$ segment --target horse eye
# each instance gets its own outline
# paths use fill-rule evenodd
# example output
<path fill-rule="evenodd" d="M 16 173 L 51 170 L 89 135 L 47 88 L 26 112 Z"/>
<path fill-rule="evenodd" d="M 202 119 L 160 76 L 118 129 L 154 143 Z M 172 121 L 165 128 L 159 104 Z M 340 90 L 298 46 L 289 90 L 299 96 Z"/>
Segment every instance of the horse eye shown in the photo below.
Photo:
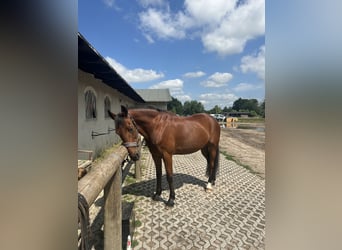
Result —
<path fill-rule="evenodd" d="M 131 133 L 133 133 L 133 128 L 128 128 L 128 131 Z"/>

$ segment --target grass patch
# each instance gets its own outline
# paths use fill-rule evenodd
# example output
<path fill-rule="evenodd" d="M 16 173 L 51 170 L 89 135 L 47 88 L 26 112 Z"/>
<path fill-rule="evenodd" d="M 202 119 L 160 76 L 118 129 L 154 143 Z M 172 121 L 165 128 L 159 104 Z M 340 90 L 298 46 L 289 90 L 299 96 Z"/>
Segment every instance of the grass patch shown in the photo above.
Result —
<path fill-rule="evenodd" d="M 259 172 L 255 171 L 249 166 L 245 164 L 243 164 L 237 159 L 235 159 L 235 157 L 223 151 L 219 151 L 222 152 L 220 153 L 224 155 L 226 159 L 234 162 L 239 165 L 243 167 L 253 174 L 260 174 Z"/>
<path fill-rule="evenodd" d="M 133 240 L 131 243 L 132 248 L 136 247 L 138 245 L 138 241 L 137 240 Z"/>
<path fill-rule="evenodd" d="M 98 156 L 94 159 L 94 163 L 96 163 L 100 162 L 105 159 L 105 158 L 116 150 L 121 144 L 114 144 L 112 147 L 105 149 L 94 154 Z"/>
<path fill-rule="evenodd" d="M 135 227 L 140 227 L 142 224 L 143 223 L 139 220 L 135 220 Z"/>
<path fill-rule="evenodd" d="M 124 194 L 126 195 L 122 195 L 122 200 L 126 202 L 133 202 L 134 201 L 134 197 L 129 194 Z"/>
<path fill-rule="evenodd" d="M 127 185 L 128 185 L 132 184 L 136 182 L 136 180 L 133 176 L 127 175 L 124 182 L 126 186 Z"/>
<path fill-rule="evenodd" d="M 146 165 L 141 163 L 140 166 L 142 171 L 143 170 L 144 170 L 148 167 Z"/>
<path fill-rule="evenodd" d="M 240 118 L 239 116 L 237 123 L 265 123 L 265 118 L 260 117 Z"/>
<path fill-rule="evenodd" d="M 233 161 L 237 163 L 235 159 L 232 155 L 230 155 L 225 152 L 221 151 L 221 152 L 225 157 L 227 160 Z"/>

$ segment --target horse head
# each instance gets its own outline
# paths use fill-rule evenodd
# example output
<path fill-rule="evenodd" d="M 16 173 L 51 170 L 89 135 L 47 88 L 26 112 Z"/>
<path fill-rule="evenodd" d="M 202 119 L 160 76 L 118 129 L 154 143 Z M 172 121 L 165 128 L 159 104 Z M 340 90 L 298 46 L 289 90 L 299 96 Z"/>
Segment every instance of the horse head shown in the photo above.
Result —
<path fill-rule="evenodd" d="M 127 108 L 123 106 L 121 106 L 121 113 L 117 114 L 117 115 L 113 113 L 108 110 L 108 113 L 111 118 L 115 121 L 115 126 L 116 134 L 118 134 L 123 142 L 123 144 L 127 149 L 130 156 L 134 161 L 136 161 L 140 158 L 139 147 L 139 133 L 135 122 L 133 118 L 129 114 Z"/>

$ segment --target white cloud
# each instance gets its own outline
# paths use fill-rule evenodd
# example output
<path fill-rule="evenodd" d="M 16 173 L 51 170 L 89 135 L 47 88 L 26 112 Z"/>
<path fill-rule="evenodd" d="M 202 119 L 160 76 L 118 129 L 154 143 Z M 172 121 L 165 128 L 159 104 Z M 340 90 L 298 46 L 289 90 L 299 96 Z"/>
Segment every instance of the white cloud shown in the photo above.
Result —
<path fill-rule="evenodd" d="M 190 101 L 193 99 L 188 95 L 175 95 L 174 97 L 176 98 L 183 103 L 186 101 Z"/>
<path fill-rule="evenodd" d="M 179 79 L 175 79 L 171 80 L 167 80 L 159 83 L 150 87 L 152 89 L 170 88 L 182 88 L 183 86 L 183 81 Z"/>
<path fill-rule="evenodd" d="M 237 5 L 237 1 L 217 0 L 213 1 L 199 0 L 185 0 L 184 5 L 184 9 L 175 13 L 168 8 L 160 10 L 156 8 L 149 8 L 145 11 L 141 12 L 139 16 L 142 30 L 146 37 L 147 33 L 149 38 L 164 39 L 184 39 L 195 35 L 200 36 L 201 40 L 206 51 L 215 52 L 223 56 L 242 52 L 247 41 L 265 34 L 265 4 L 264 0 L 254 0 L 246 1 Z"/>
<path fill-rule="evenodd" d="M 220 83 L 227 83 L 229 81 L 233 78 L 232 74 L 228 73 L 221 73 L 217 72 L 215 73 L 209 77 L 209 79 Z"/>
<path fill-rule="evenodd" d="M 102 0 L 102 1 L 107 7 L 112 8 L 117 11 L 121 11 L 122 9 L 118 7 L 117 3 L 116 5 L 116 0 Z"/>
<path fill-rule="evenodd" d="M 115 0 L 103 0 L 103 1 L 105 4 L 106 5 L 109 7 L 113 7 L 113 6 L 115 2 Z"/>
<path fill-rule="evenodd" d="M 204 81 L 200 84 L 205 87 L 221 87 L 226 86 L 229 81 L 233 78 L 233 75 L 229 73 L 221 73 L 217 72 L 212 75 L 205 81 Z"/>
<path fill-rule="evenodd" d="M 143 6 L 143 7 L 154 6 L 163 6 L 167 5 L 167 2 L 163 0 L 138 0 L 139 4 Z"/>
<path fill-rule="evenodd" d="M 231 93 L 225 93 L 221 94 L 215 93 L 204 93 L 206 94 L 201 94 L 199 97 L 199 101 L 204 105 L 207 110 L 212 108 L 216 105 L 217 105 L 222 108 L 225 106 L 227 106 L 228 107 L 233 105 L 234 101 L 238 99 L 238 97 Z"/>
<path fill-rule="evenodd" d="M 180 79 L 174 79 L 172 80 L 167 80 L 151 86 L 148 88 L 153 89 L 163 89 L 167 88 L 169 89 L 172 96 L 179 95 L 183 95 L 183 81 Z"/>
<path fill-rule="evenodd" d="M 242 72 L 244 73 L 249 72 L 253 72 L 257 74 L 260 79 L 265 80 L 265 45 L 261 46 L 257 54 L 244 56 L 241 60 L 241 64 L 240 67 Z"/>
<path fill-rule="evenodd" d="M 164 73 L 157 73 L 156 71 L 152 70 L 148 70 L 140 68 L 132 69 L 128 69 L 124 66 L 116 61 L 115 59 L 108 57 L 106 57 L 107 62 L 128 82 L 130 83 L 134 83 L 145 82 L 155 80 L 164 77 Z"/>
<path fill-rule="evenodd" d="M 239 84 L 235 87 L 233 89 L 234 91 L 239 92 L 249 91 L 253 90 L 260 89 L 264 86 L 260 85 L 255 85 L 247 83 L 241 83 Z"/>
<path fill-rule="evenodd" d="M 235 1 L 221 0 L 210 1 L 206 0 L 185 0 L 185 4 L 184 2 L 186 12 L 199 24 L 203 25 L 219 23 L 226 14 L 234 9 Z"/>
<path fill-rule="evenodd" d="M 149 8 L 146 12 L 142 12 L 139 16 L 141 24 L 141 29 L 151 37 L 154 35 L 158 38 L 163 39 L 180 39 L 185 38 L 185 31 L 184 27 L 186 26 L 186 18 L 183 13 L 180 13 L 173 15 L 168 11 L 163 11 L 152 8 Z"/>
<path fill-rule="evenodd" d="M 201 85 L 205 87 L 210 87 L 215 88 L 222 87 L 228 85 L 225 83 L 221 83 L 210 80 L 207 80 L 201 83 Z"/>
<path fill-rule="evenodd" d="M 196 71 L 198 72 L 189 72 L 184 74 L 183 76 L 187 78 L 196 78 L 201 77 L 205 75 L 206 75 L 206 73 L 201 71 Z"/>
<path fill-rule="evenodd" d="M 216 52 L 221 55 L 226 55 L 240 53 L 242 52 L 247 41 L 264 34 L 265 28 L 265 5 L 264 0 L 252 0 L 235 8 L 232 12 L 227 14 L 218 25 L 217 27 L 209 31 L 202 36 L 202 41 L 206 50 Z"/>
<path fill-rule="evenodd" d="M 148 43 L 153 44 L 151 43 L 155 43 L 154 39 L 149 35 L 148 34 L 144 34 L 144 36 L 148 42 Z"/>
<path fill-rule="evenodd" d="M 163 89 L 168 88 L 170 91 L 171 96 L 172 96 L 182 102 L 188 101 L 192 100 L 191 96 L 184 93 L 183 88 L 183 84 L 184 82 L 180 79 L 173 79 L 171 80 L 167 80 L 154 85 L 149 87 L 151 89 Z"/>

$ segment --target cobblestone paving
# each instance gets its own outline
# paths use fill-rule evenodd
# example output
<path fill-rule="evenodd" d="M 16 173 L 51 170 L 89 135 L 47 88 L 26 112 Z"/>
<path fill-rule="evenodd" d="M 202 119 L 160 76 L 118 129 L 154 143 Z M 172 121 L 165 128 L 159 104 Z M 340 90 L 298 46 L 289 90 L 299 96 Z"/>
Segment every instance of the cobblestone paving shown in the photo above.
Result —
<path fill-rule="evenodd" d="M 135 219 L 141 222 L 141 226 L 135 228 L 134 239 L 136 243 L 135 249 L 265 249 L 265 181 L 233 162 L 226 160 L 224 156 L 220 155 L 220 170 L 213 192 L 204 192 L 207 179 L 205 175 L 206 161 L 200 152 L 188 155 L 173 155 L 174 173 L 174 182 L 176 195 L 175 206 L 168 209 L 163 202 L 156 202 L 151 199 L 156 184 L 155 169 L 150 153 L 145 149 L 143 153 L 143 172 L 142 181 L 124 187 L 123 194 L 135 199 Z M 162 198 L 167 201 L 169 193 L 164 168 L 163 169 L 163 189 Z"/>

